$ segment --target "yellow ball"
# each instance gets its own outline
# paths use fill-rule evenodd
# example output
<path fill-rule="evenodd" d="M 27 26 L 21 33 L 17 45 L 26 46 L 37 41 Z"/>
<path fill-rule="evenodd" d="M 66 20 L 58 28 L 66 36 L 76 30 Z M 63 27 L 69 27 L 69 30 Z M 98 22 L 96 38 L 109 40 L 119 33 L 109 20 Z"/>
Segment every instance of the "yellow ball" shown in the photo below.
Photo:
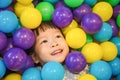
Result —
<path fill-rule="evenodd" d="M 34 4 L 32 3 L 28 5 L 23 5 L 17 2 L 14 7 L 15 13 L 17 16 L 18 17 L 20 17 L 21 14 L 25 9 L 31 7 L 29 8 L 34 8 Z"/>
<path fill-rule="evenodd" d="M 111 18 L 113 14 L 113 10 L 111 5 L 109 3 L 105 2 L 99 2 L 96 4 L 95 5 L 93 8 L 93 12 L 97 14 L 101 17 L 102 21 L 107 21 Z"/>
<path fill-rule="evenodd" d="M 75 28 L 71 30 L 66 34 L 66 40 L 69 46 L 72 48 L 76 49 L 81 47 L 85 44 L 86 40 L 86 35 L 84 31 L 82 29 L 78 28 Z"/>
<path fill-rule="evenodd" d="M 62 33 L 63 31 L 64 35 L 66 35 L 68 31 L 72 30 L 73 28 L 77 28 L 78 27 L 78 23 L 73 19 L 71 23 L 67 26 L 64 28 L 62 28 Z"/>
<path fill-rule="evenodd" d="M 32 3 L 33 0 L 18 0 L 16 1 L 24 5 L 28 5 L 28 4 Z"/>
<path fill-rule="evenodd" d="M 22 78 L 20 74 L 16 73 L 10 73 L 12 74 L 8 74 L 5 78 L 4 80 L 22 80 Z"/>
<path fill-rule="evenodd" d="M 92 76 L 94 75 L 89 74 L 85 74 L 81 76 L 76 80 L 97 80 L 96 77 Z"/>
<path fill-rule="evenodd" d="M 110 61 L 114 59 L 117 55 L 118 51 L 116 45 L 113 43 L 109 41 L 105 41 L 107 42 L 103 42 L 99 45 L 102 47 L 103 51 L 103 55 L 102 59 L 106 61 Z"/>
<path fill-rule="evenodd" d="M 41 23 L 42 19 L 41 13 L 35 8 L 28 8 L 26 9 L 22 12 L 22 13 L 20 17 L 21 24 L 25 27 L 30 29 L 34 29 L 38 27 Z"/>
<path fill-rule="evenodd" d="M 98 60 L 101 60 L 103 56 L 103 52 L 101 46 L 98 44 L 94 42 L 90 42 L 92 43 L 86 43 L 88 44 L 84 45 L 81 51 L 84 56 L 86 59 L 87 63 L 92 63 Z"/>

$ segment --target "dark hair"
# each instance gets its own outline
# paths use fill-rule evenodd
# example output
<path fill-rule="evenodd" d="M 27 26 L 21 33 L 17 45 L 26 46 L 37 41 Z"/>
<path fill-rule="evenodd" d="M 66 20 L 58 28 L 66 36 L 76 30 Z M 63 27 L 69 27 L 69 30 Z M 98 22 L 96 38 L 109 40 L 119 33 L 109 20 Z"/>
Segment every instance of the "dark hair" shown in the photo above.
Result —
<path fill-rule="evenodd" d="M 59 28 L 54 24 L 51 22 L 42 22 L 39 27 L 38 26 L 35 30 L 34 28 L 34 32 L 36 35 L 37 37 L 40 33 L 39 34 L 39 30 L 44 32 L 45 31 L 48 29 L 52 29 L 50 28 L 55 29 L 59 29 L 61 32 L 63 34 L 60 28 Z"/>

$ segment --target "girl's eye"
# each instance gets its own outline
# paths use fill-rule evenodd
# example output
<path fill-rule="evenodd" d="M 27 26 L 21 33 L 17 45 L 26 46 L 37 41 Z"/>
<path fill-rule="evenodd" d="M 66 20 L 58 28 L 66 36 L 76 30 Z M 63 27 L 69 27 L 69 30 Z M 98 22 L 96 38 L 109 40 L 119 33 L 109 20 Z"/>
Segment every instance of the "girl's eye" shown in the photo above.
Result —
<path fill-rule="evenodd" d="M 56 38 L 61 38 L 61 35 L 57 35 Z"/>
<path fill-rule="evenodd" d="M 40 43 L 42 44 L 43 43 L 47 43 L 47 40 L 44 40 Z"/>

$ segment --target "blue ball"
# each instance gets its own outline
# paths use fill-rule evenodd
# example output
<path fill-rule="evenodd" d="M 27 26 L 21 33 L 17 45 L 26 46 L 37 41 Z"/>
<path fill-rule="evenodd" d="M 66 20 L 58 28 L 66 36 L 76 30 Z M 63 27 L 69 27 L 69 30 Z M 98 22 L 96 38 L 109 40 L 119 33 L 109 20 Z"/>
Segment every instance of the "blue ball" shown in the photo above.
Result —
<path fill-rule="evenodd" d="M 84 0 L 84 3 L 89 5 L 90 6 L 94 6 L 97 2 L 97 0 Z"/>
<path fill-rule="evenodd" d="M 0 79 L 5 75 L 6 71 L 6 67 L 2 59 L 0 59 Z"/>
<path fill-rule="evenodd" d="M 90 74 L 94 75 L 97 79 L 98 80 L 110 80 L 110 79 L 112 75 L 112 70 L 110 66 L 107 62 L 100 60 L 98 61 L 97 61 L 92 64 L 91 63 L 90 70 Z"/>
<path fill-rule="evenodd" d="M 53 3 L 53 4 L 58 2 L 60 0 L 42 0 L 48 2 Z"/>
<path fill-rule="evenodd" d="M 120 80 L 120 74 L 118 75 L 117 76 L 116 80 Z"/>
<path fill-rule="evenodd" d="M 18 20 L 16 16 L 13 12 L 6 10 L 2 11 L 0 13 L 0 31 L 5 33 L 9 33 L 15 30 L 18 25 Z"/>
<path fill-rule="evenodd" d="M 120 56 L 120 37 L 113 37 L 110 41 L 114 43 L 117 47 L 118 51 L 118 56 Z"/>
<path fill-rule="evenodd" d="M 41 77 L 41 72 L 38 68 L 32 67 L 27 69 L 23 72 L 22 76 L 22 80 L 42 80 Z"/>
<path fill-rule="evenodd" d="M 99 30 L 101 31 L 99 31 L 92 36 L 96 39 L 96 40 L 101 42 L 106 41 L 108 41 L 112 36 L 112 29 L 111 25 L 105 22 L 102 24 L 102 28 Z"/>
<path fill-rule="evenodd" d="M 110 65 L 112 69 L 112 73 L 113 75 L 117 75 L 120 74 L 120 59 L 119 58 L 115 58 L 115 59 L 109 62 Z"/>
<path fill-rule="evenodd" d="M 41 71 L 41 75 L 43 80 L 63 80 L 65 71 L 64 72 L 64 68 L 60 63 L 56 62 L 50 62 L 46 63 L 43 67 Z"/>
<path fill-rule="evenodd" d="M 5 8 L 9 6 L 12 2 L 12 0 L 0 0 L 0 8 Z"/>

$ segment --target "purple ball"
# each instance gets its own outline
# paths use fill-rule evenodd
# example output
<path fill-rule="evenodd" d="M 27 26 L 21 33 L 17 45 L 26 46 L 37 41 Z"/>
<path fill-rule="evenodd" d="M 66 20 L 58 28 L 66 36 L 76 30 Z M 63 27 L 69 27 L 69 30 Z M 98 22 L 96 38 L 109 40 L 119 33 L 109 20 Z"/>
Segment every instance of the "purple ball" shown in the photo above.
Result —
<path fill-rule="evenodd" d="M 8 43 L 7 42 L 7 37 L 4 33 L 0 32 L 0 51 L 1 51 L 6 48 Z"/>
<path fill-rule="evenodd" d="M 107 22 L 111 25 L 112 29 L 112 37 L 114 37 L 118 35 L 119 31 L 119 30 L 114 19 L 111 19 Z"/>
<path fill-rule="evenodd" d="M 5 64 L 7 67 L 9 69 L 13 71 L 18 71 L 25 66 L 25 65 L 27 61 L 27 56 L 25 52 L 25 51 L 20 48 L 12 48 L 10 49 L 5 53 L 3 57 Z"/>
<path fill-rule="evenodd" d="M 118 15 L 119 13 L 120 15 L 120 5 L 118 5 L 114 7 L 113 10 L 113 18 L 114 16 L 115 20 Z"/>
<path fill-rule="evenodd" d="M 55 4 L 55 8 L 62 7 L 66 7 L 65 3 L 62 1 L 60 1 Z"/>
<path fill-rule="evenodd" d="M 2 53 L 0 54 L 5 55 L 3 54 L 7 52 L 6 51 L 10 50 L 9 49 L 14 47 L 12 38 L 8 38 L 7 43 L 8 43 L 6 48 L 0 52 Z"/>
<path fill-rule="evenodd" d="M 89 13 L 88 13 L 84 16 L 83 17 L 81 21 L 81 26 L 86 33 L 90 34 L 94 34 L 100 30 L 102 26 L 102 19 L 96 14 L 91 12 Z"/>
<path fill-rule="evenodd" d="M 61 28 L 65 27 L 71 23 L 73 18 L 73 17 L 72 13 L 70 9 L 66 7 L 58 7 L 60 8 L 56 8 L 53 14 L 52 19 L 53 23 L 58 27 Z"/>
<path fill-rule="evenodd" d="M 86 60 L 84 56 L 79 52 L 77 51 L 76 51 L 69 53 L 69 54 L 66 58 L 65 62 L 66 66 L 68 69 L 69 70 L 73 73 L 78 73 L 83 70 L 86 66 Z"/>
<path fill-rule="evenodd" d="M 31 67 L 34 67 L 34 63 L 33 59 L 29 56 L 27 56 L 27 60 L 25 65 L 21 70 L 21 72 L 23 72 L 27 69 Z"/>
<path fill-rule="evenodd" d="M 13 38 L 14 45 L 23 49 L 28 49 L 33 46 L 33 45 L 35 41 L 35 36 L 33 32 L 32 31 L 32 30 L 25 28 L 21 28 L 19 29 L 14 33 Z"/>
<path fill-rule="evenodd" d="M 86 4 L 82 4 L 81 6 L 73 10 L 73 16 L 75 20 L 79 23 L 80 23 L 83 16 L 88 13 L 92 11 L 90 6 Z"/>

